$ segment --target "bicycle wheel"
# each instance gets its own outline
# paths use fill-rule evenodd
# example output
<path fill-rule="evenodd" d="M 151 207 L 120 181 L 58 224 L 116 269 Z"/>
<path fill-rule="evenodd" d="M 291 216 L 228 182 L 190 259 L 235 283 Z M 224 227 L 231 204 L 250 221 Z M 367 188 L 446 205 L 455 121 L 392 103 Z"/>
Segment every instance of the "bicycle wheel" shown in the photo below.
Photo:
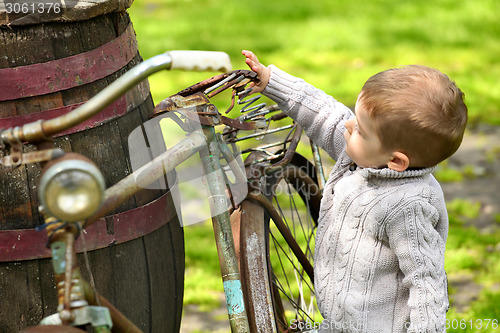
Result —
<path fill-rule="evenodd" d="M 306 323 L 312 324 L 321 320 L 315 301 L 313 283 L 312 268 L 315 234 L 321 196 L 317 182 L 313 165 L 296 153 L 291 162 L 287 165 L 261 180 L 267 199 L 256 202 L 263 195 L 249 194 L 250 200 L 245 200 L 233 218 L 233 224 L 236 228 L 237 248 L 240 261 L 240 271 L 251 332 L 293 332 L 305 327 Z M 266 202 L 272 203 L 272 207 L 266 206 Z"/>

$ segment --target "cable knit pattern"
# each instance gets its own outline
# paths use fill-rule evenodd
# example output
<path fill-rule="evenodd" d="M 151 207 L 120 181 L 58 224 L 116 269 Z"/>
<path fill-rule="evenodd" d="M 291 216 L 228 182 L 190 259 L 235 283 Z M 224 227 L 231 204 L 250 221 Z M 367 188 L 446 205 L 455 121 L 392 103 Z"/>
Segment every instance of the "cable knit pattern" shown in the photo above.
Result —
<path fill-rule="evenodd" d="M 448 228 L 448 219 L 442 190 L 432 174 L 433 168 L 400 172 L 389 169 L 358 168 L 351 172 L 348 167 L 352 162 L 345 152 L 345 121 L 354 116 L 351 110 L 322 91 L 280 70 L 272 65 L 270 81 L 263 93 L 278 103 L 282 110 L 297 121 L 305 130 L 308 136 L 329 153 L 337 162 L 331 173 L 324 190 L 316 239 L 315 260 L 315 285 L 318 305 L 325 320 L 321 326 L 325 332 L 444 332 L 448 301 L 446 275 L 444 271 L 444 254 Z"/>

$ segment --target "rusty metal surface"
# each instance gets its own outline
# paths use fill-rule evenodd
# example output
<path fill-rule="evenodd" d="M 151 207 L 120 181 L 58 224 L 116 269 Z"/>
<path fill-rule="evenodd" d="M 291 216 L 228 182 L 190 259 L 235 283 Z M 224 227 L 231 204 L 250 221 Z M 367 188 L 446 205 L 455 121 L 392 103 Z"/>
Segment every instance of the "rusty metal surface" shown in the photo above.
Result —
<path fill-rule="evenodd" d="M 183 96 L 187 96 L 193 94 L 197 92 L 203 91 L 213 86 L 234 74 L 237 76 L 243 76 L 256 82 L 260 82 L 259 81 L 255 72 L 248 70 L 236 70 L 230 72 L 224 73 L 207 79 L 180 91 L 176 94 Z"/>
<path fill-rule="evenodd" d="M 58 301 L 58 311 L 61 319 L 64 324 L 69 324 L 72 320 L 71 312 L 72 302 L 79 302 L 83 300 L 83 293 L 80 292 L 79 283 L 81 279 L 74 246 L 74 242 L 79 232 L 78 224 L 54 221 L 54 218 L 46 216 L 45 222 L 48 224 L 46 228 L 49 246 L 51 247 L 52 259 L 54 270 L 54 278 L 57 289 Z M 75 289 L 77 293 L 72 292 Z"/>
<path fill-rule="evenodd" d="M 109 309 L 111 317 L 113 324 L 113 328 L 112 332 L 140 333 L 143 332 L 135 325 L 115 307 L 105 298 L 94 290 L 86 281 L 82 281 L 83 288 L 86 300 L 88 301 L 89 305 L 97 305 L 106 307 Z"/>
<path fill-rule="evenodd" d="M 219 160 L 219 145 L 216 139 L 215 133 L 212 127 L 203 127 L 206 138 L 207 136 L 208 151 L 203 150 L 199 152 L 203 163 L 204 171 L 210 191 L 209 203 L 212 211 L 217 213 L 212 219 L 217 249 L 219 255 L 219 259 L 230 324 L 232 332 L 249 332 L 249 325 L 244 302 L 238 265 L 232 233 L 230 219 L 226 201 L 225 190 L 225 182 Z"/>
<path fill-rule="evenodd" d="M 235 128 L 242 130 L 253 130 L 257 128 L 258 127 L 256 122 L 251 121 L 247 122 L 244 122 L 238 119 L 232 119 L 224 116 L 220 116 L 221 120 L 222 123 L 230 127 Z"/>
<path fill-rule="evenodd" d="M 57 273 L 54 277 L 56 281 L 56 285 L 58 285 L 59 305 L 62 305 L 62 310 L 59 311 L 63 322 L 70 323 L 72 320 L 71 312 L 72 302 L 82 300 L 83 296 L 80 292 L 77 298 L 74 298 L 75 294 L 72 289 L 80 287 L 77 285 L 81 279 L 77 279 L 75 275 L 79 275 L 79 269 L 76 257 L 76 253 L 74 247 L 74 243 L 76 235 L 70 232 L 65 232 L 63 241 L 66 243 L 65 262 L 64 285 L 58 284 Z M 62 287 L 63 293 L 60 292 Z"/>
<path fill-rule="evenodd" d="M 292 137 L 290 144 L 287 149 L 283 158 L 277 162 L 272 164 L 272 165 L 265 170 L 266 174 L 270 174 L 280 169 L 284 166 L 288 164 L 290 162 L 294 155 L 302 134 L 302 128 L 297 124 L 295 128 L 295 131 Z"/>
<path fill-rule="evenodd" d="M 65 246 L 64 259 L 53 256 L 53 261 L 62 268 L 63 273 L 59 273 L 55 272 L 54 277 L 58 292 L 58 309 L 59 315 L 64 325 L 70 325 L 75 318 L 72 314 L 72 310 L 83 306 L 94 305 L 103 305 L 109 309 L 115 332 L 132 332 L 136 333 L 141 332 L 135 325 L 102 296 L 96 293 L 94 289 L 86 282 L 82 279 L 77 259 L 74 245 L 74 241 L 79 229 L 73 224 L 56 223 L 51 225 L 47 229 L 47 234 L 50 235 L 49 242 L 52 244 L 63 242 Z M 66 328 L 71 326 L 62 326 Z"/>
<path fill-rule="evenodd" d="M 304 269 L 311 280 L 311 282 L 314 282 L 314 274 L 313 267 L 300 247 L 297 243 L 295 239 L 286 225 L 283 221 L 280 215 L 276 210 L 272 204 L 262 193 L 254 192 L 250 192 L 247 197 L 263 206 L 270 215 L 272 220 L 273 220 L 279 231 L 286 241 L 292 251 L 301 264 Z"/>
<path fill-rule="evenodd" d="M 194 107 L 199 105 L 208 104 L 209 100 L 200 92 L 198 92 L 187 96 L 183 96 L 178 94 L 177 95 L 173 95 L 163 100 L 156 105 L 154 111 L 154 115 L 156 116 L 166 112 L 173 111 L 182 108 Z"/>
<path fill-rule="evenodd" d="M 25 153 L 17 153 L 20 151 L 17 151 L 0 159 L 0 166 L 8 168 L 11 167 L 15 167 L 21 164 L 30 164 L 35 163 L 46 162 L 64 155 L 64 151 L 58 147 L 53 149 L 48 149 L 44 150 Z"/>
<path fill-rule="evenodd" d="M 181 108 L 199 106 L 209 103 L 209 99 L 222 92 L 228 89 L 233 89 L 232 99 L 232 103 L 230 107 L 226 112 L 227 113 L 234 107 L 235 91 L 241 90 L 250 82 L 258 83 L 259 81 L 255 72 L 247 70 L 237 70 L 225 73 L 209 78 L 183 90 L 159 103 L 155 108 L 155 115 Z M 234 128 L 242 130 L 253 130 L 257 128 L 256 122 L 252 121 L 244 121 L 244 119 L 234 119 L 223 116 L 217 111 L 217 117 L 212 117 L 212 119 L 207 119 L 201 116 L 200 123 L 204 125 L 211 126 L 222 124 Z M 203 115 L 198 112 L 199 116 Z"/>
<path fill-rule="evenodd" d="M 253 130 L 257 128 L 256 123 L 251 121 L 245 122 L 238 119 L 234 119 L 221 115 L 215 107 L 211 104 L 209 104 L 209 100 L 200 90 L 191 95 L 183 96 L 179 94 L 178 95 L 174 95 L 158 103 L 155 108 L 154 113 L 157 116 L 167 112 L 175 111 L 181 109 L 183 114 L 184 115 L 192 120 L 196 121 L 203 125 L 210 126 L 215 126 L 221 124 L 242 130 Z M 203 111 L 212 107 L 213 112 L 209 112 Z M 197 111 L 193 111 L 196 107 Z"/>
<path fill-rule="evenodd" d="M 233 230 L 236 250 L 240 264 L 242 284 L 245 297 L 245 304 L 249 318 L 249 324 L 250 332 L 276 332 L 275 319 L 272 298 L 268 297 L 271 288 L 269 277 L 266 247 L 266 233 L 264 221 L 264 207 L 249 200 L 244 200 L 238 210 L 235 210 L 231 216 L 231 223 Z"/>

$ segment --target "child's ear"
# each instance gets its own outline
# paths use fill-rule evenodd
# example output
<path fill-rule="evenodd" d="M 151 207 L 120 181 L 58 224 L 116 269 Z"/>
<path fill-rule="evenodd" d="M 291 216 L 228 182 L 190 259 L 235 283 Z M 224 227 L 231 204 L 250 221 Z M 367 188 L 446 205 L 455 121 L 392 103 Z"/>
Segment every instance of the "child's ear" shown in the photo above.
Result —
<path fill-rule="evenodd" d="M 393 152 L 393 157 L 388 163 L 388 167 L 393 170 L 398 171 L 404 171 L 409 167 L 410 163 L 409 157 L 405 154 L 401 152 L 397 151 L 398 152 Z"/>

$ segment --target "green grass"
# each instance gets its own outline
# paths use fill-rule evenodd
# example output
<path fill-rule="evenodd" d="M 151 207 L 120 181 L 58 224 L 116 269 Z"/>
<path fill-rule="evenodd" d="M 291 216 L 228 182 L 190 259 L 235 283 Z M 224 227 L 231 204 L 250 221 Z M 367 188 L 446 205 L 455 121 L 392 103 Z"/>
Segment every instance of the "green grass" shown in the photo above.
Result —
<path fill-rule="evenodd" d="M 480 203 L 459 199 L 455 199 L 447 204 L 450 222 L 449 235 L 447 243 L 446 264 L 446 268 L 450 275 L 456 274 L 464 274 L 473 276 L 476 282 L 491 286 L 498 282 L 498 278 L 500 275 L 500 253 L 496 250 L 500 237 L 500 230 L 496 229 L 492 231 L 482 232 L 476 228 L 465 223 L 479 216 Z"/>
<path fill-rule="evenodd" d="M 185 250 L 186 265 L 184 301 L 185 304 L 195 304 L 200 305 L 202 310 L 208 311 L 220 306 L 220 293 L 223 293 L 222 283 L 214 235 L 211 223 L 207 222 L 192 225 L 184 228 L 186 245 Z"/>
<path fill-rule="evenodd" d="M 231 56 L 234 68 L 246 68 L 241 49 L 252 49 L 264 64 L 274 63 L 281 68 L 314 84 L 347 105 L 353 105 L 362 85 L 368 77 L 382 70 L 406 64 L 416 63 L 438 68 L 455 80 L 465 93 L 471 124 L 481 123 L 500 124 L 500 66 L 497 58 L 500 53 L 500 25 L 498 21 L 500 2 L 496 0 L 371 0 L 318 0 L 311 2 L 292 0 L 284 2 L 263 0 L 245 1 L 197 0 L 136 0 L 129 11 L 136 31 L 141 54 L 145 59 L 172 49 L 223 50 Z M 477 216 L 477 203 L 452 201 L 449 205 L 450 219 L 450 231 L 446 256 L 448 274 L 469 274 L 475 282 L 486 285 L 480 297 L 466 313 L 458 313 L 452 308 L 448 318 L 456 319 L 500 318 L 499 310 L 500 292 L 495 286 L 500 275 L 500 256 L 497 251 L 492 251 L 500 238 L 500 233 L 485 234 L 471 227 L 466 227 L 467 220 Z M 203 304 L 207 308 L 217 306 L 222 287 L 211 225 L 204 223 L 185 227 L 186 247 L 186 283 L 185 302 Z M 151 88 L 155 102 L 216 73 L 163 72 L 150 78 Z M 460 181 L 472 175 L 469 169 L 452 170 L 445 165 L 438 176 L 445 181 Z"/>
<path fill-rule="evenodd" d="M 450 328 L 449 332 L 498 332 L 490 322 L 489 328 L 478 329 L 480 323 L 475 321 L 479 319 L 500 319 L 500 310 L 498 306 L 500 299 L 500 287 L 499 283 L 500 269 L 500 254 L 498 250 L 500 235 L 499 228 L 492 232 L 484 233 L 473 227 L 467 226 L 466 222 L 477 217 L 481 205 L 477 202 L 456 199 L 447 204 L 450 220 L 449 238 L 447 243 L 445 268 L 451 281 L 458 277 L 465 276 L 473 282 L 484 286 L 477 300 L 471 303 L 467 311 L 460 313 L 453 307 L 453 303 L 447 318 L 456 324 Z M 452 300 L 457 291 L 451 286 L 450 295 Z M 485 326 L 486 321 L 482 321 Z"/>

